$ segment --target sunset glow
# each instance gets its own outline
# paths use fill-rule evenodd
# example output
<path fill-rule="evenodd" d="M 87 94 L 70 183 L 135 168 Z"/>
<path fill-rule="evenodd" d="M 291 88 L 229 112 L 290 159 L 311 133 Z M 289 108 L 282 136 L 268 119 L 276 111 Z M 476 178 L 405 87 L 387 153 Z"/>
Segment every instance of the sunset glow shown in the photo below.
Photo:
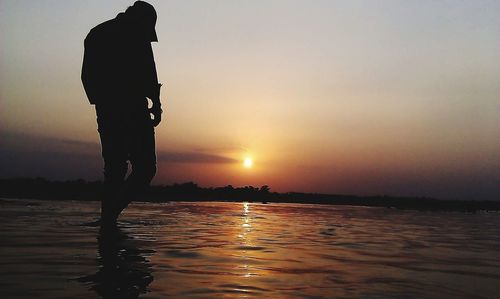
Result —
<path fill-rule="evenodd" d="M 462 199 L 500 199 L 498 184 L 500 159 L 499 116 L 500 39 L 497 30 L 500 26 L 500 1 L 430 1 L 424 5 L 419 1 L 216 1 L 210 4 L 193 1 L 151 1 L 158 15 L 156 30 L 159 42 L 153 44 L 157 71 L 162 87 L 163 121 L 156 129 L 157 172 L 152 184 L 169 184 L 193 181 L 203 186 L 270 186 L 273 190 L 368 195 L 379 194 L 440 197 Z M 0 71 L 0 177 L 42 177 L 59 180 L 79 179 L 102 180 L 102 162 L 95 109 L 87 100 L 80 78 L 83 56 L 83 41 L 91 28 L 125 10 L 134 1 L 58 1 L 56 5 L 49 1 L 2 1 Z"/>

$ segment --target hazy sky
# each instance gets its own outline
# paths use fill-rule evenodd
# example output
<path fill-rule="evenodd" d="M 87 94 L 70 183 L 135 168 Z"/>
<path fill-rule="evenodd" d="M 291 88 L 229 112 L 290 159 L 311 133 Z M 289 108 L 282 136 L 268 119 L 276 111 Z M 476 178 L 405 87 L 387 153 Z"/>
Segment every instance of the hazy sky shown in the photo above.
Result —
<path fill-rule="evenodd" d="M 166 87 L 163 91 L 164 121 L 157 130 L 158 172 L 154 183 L 194 181 L 204 186 L 221 185 L 270 185 L 272 190 L 344 193 L 434 196 L 447 198 L 500 199 L 500 16 L 500 1 L 207 1 L 151 1 L 158 13 L 157 31 L 160 43 L 153 44 L 160 80 Z M 102 166 L 93 106 L 89 105 L 80 81 L 84 37 L 91 28 L 125 10 L 133 1 L 2 1 L 0 7 L 0 176 L 42 176 L 56 179 L 101 178 Z M 249 169 L 242 167 L 242 159 L 251 156 L 255 164 Z"/>

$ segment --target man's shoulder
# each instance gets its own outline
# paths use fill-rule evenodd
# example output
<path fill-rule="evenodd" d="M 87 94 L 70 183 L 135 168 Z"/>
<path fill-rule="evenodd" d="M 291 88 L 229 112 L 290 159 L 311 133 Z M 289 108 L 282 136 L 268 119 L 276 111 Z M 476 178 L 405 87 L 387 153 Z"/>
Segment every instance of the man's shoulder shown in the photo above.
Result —
<path fill-rule="evenodd" d="M 94 40 L 105 40 L 110 38 L 116 34 L 116 19 L 112 19 L 99 24 L 90 30 L 86 37 L 85 41 Z"/>

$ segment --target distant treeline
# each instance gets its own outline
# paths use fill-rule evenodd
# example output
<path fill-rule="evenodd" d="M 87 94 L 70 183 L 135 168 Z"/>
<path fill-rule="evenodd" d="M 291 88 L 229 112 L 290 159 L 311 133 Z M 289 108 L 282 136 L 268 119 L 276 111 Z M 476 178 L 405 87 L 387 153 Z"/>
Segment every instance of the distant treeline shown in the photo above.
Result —
<path fill-rule="evenodd" d="M 166 186 L 160 185 L 153 186 L 141 197 L 141 201 L 152 202 L 187 201 L 224 201 L 276 203 L 296 203 L 319 204 L 346 205 L 381 207 L 404 209 L 435 211 L 456 211 L 475 212 L 479 210 L 500 211 L 500 201 L 448 200 L 440 200 L 432 198 L 421 197 L 362 196 L 291 192 L 285 193 L 271 192 L 270 188 L 266 185 L 259 187 L 248 186 L 242 187 L 234 187 L 230 185 L 223 187 L 201 187 L 192 182 L 176 184 Z M 15 179 L 0 179 L 0 197 L 9 198 L 26 198 L 52 200 L 78 200 L 99 201 L 103 183 L 99 181 L 89 182 L 81 179 L 72 181 L 51 181 L 41 178 L 17 178 Z"/>

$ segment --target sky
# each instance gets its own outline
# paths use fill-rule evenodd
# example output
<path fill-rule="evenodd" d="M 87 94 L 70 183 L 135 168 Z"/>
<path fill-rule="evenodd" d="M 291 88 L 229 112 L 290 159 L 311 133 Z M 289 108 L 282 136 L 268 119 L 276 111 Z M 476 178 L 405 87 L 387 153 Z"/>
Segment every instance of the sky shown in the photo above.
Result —
<path fill-rule="evenodd" d="M 153 184 L 193 181 L 202 186 L 270 185 L 272 191 L 293 191 L 369 195 L 424 196 L 443 198 L 500 200 L 500 5 L 500 1 L 311 1 L 164 0 L 149 2 L 157 9 L 158 19 L 156 29 L 160 41 L 153 44 L 159 79 L 162 83 L 163 121 L 156 129 L 158 168 Z M 80 80 L 84 38 L 91 28 L 125 10 L 133 1 L 105 1 L 1 0 L 0 8 L 0 177 L 43 177 L 60 180 L 83 178 L 93 180 L 102 178 L 102 165 L 94 107 L 89 104 Z M 252 167 L 243 167 L 245 158 L 253 159 Z"/>

